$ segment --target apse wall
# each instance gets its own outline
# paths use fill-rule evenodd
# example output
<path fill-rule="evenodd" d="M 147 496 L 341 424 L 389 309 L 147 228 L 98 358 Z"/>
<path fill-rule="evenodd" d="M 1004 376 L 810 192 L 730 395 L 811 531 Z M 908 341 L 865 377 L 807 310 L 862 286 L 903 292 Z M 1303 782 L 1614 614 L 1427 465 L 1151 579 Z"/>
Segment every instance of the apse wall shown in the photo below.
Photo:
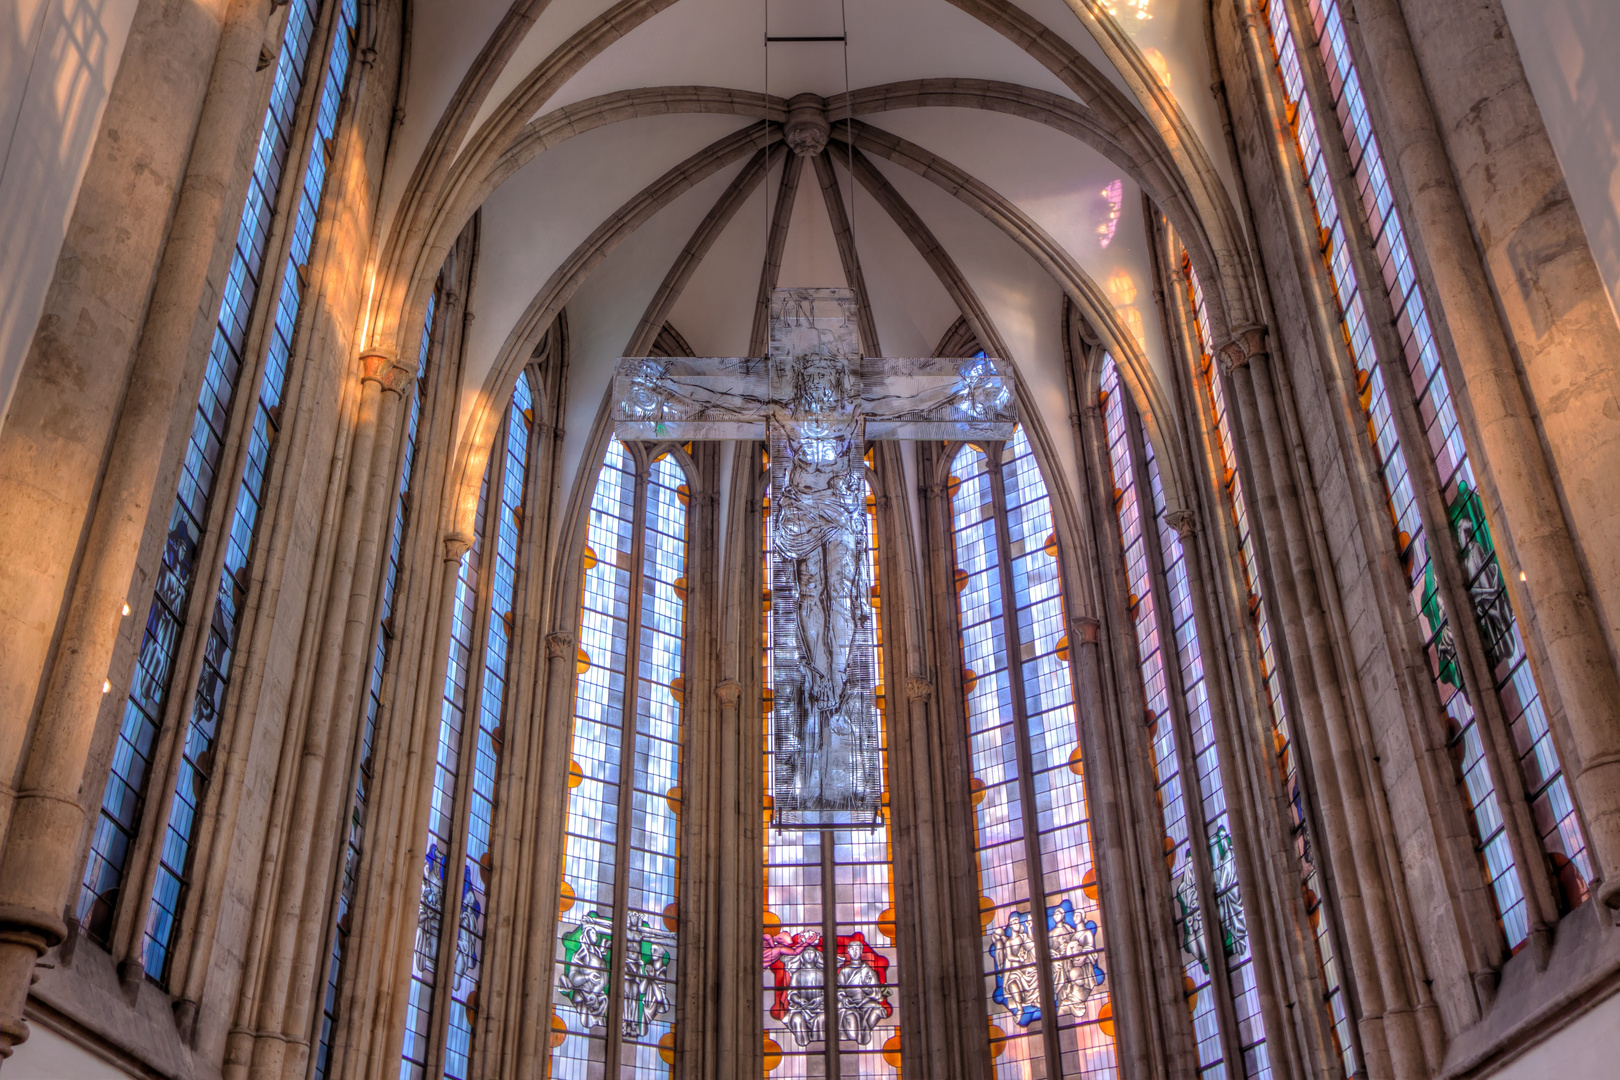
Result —
<path fill-rule="evenodd" d="M 137 5 L 137 0 L 11 0 L 0 6 L 0 254 L 0 425 L 6 412 L 45 301 Z"/>
<path fill-rule="evenodd" d="M 1615 63 L 1616 50 L 1620 47 L 1620 4 L 1612 0 L 1502 0 L 1529 81 L 1612 304 L 1620 315 L 1620 66 Z"/>

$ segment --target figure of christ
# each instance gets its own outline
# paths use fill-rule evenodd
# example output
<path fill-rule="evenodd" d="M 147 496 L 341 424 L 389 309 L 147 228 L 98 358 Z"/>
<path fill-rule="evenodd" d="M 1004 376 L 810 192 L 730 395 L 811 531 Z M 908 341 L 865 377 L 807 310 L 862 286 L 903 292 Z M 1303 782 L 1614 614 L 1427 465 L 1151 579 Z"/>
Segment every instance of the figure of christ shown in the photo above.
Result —
<path fill-rule="evenodd" d="M 1016 424 L 1010 383 L 995 361 L 982 356 L 954 360 L 862 358 L 853 293 L 849 289 L 779 288 L 772 296 L 768 358 L 621 358 L 615 378 L 615 424 L 618 438 L 679 442 L 717 439 L 768 440 L 772 472 L 772 598 L 775 633 L 774 804 L 777 823 L 790 828 L 857 827 L 878 821 L 882 788 L 880 723 L 875 703 L 875 623 L 869 597 L 864 452 L 867 438 L 1006 440 Z"/>

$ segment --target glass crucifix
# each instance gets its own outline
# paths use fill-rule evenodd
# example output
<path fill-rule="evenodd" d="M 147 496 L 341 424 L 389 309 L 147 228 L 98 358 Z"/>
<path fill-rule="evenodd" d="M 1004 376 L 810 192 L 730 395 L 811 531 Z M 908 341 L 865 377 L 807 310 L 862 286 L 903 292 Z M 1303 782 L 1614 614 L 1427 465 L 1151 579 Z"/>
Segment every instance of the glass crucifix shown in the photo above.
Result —
<path fill-rule="evenodd" d="M 767 358 L 620 358 L 613 387 L 615 431 L 620 440 L 767 440 L 771 473 L 771 573 L 774 703 L 771 729 L 773 824 L 793 829 L 869 827 L 881 821 L 882 763 L 873 663 L 874 625 L 868 568 L 865 445 L 868 439 L 903 439 L 1004 441 L 1012 436 L 1016 419 L 1011 377 L 993 358 L 862 358 L 853 292 L 846 288 L 776 289 L 771 296 L 769 350 Z"/>

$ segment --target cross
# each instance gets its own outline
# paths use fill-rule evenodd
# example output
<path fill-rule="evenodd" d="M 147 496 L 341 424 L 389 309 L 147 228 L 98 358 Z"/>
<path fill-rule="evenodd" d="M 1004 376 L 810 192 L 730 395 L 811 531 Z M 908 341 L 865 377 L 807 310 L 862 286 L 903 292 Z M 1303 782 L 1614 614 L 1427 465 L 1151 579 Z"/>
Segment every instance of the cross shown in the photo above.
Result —
<path fill-rule="evenodd" d="M 792 288 L 772 292 L 768 358 L 620 358 L 614 378 L 614 429 L 619 439 L 686 441 L 726 439 L 767 440 L 772 494 L 769 522 L 773 632 L 773 823 L 790 829 L 872 826 L 881 821 L 882 771 L 879 717 L 875 703 L 874 620 L 870 599 L 865 444 L 868 439 L 967 439 L 1005 442 L 1017 422 L 1009 375 L 990 357 L 910 359 L 862 358 L 854 293 L 846 288 Z"/>

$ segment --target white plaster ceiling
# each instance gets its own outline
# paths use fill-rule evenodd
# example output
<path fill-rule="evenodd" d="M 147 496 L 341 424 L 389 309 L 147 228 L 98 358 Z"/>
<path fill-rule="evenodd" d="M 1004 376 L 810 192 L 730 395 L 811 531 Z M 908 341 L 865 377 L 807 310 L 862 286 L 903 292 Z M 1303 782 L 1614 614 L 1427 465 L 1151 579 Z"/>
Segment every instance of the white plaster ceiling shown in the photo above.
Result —
<path fill-rule="evenodd" d="M 532 116 L 627 89 L 698 85 L 789 97 L 804 90 L 824 95 L 924 78 L 993 80 L 1085 102 L 1022 47 L 947 0 L 768 0 L 772 34 L 838 34 L 847 8 L 848 51 L 836 43 L 779 43 L 764 49 L 765 0 L 666 0 L 663 9 L 617 37 L 526 111 Z M 705 147 L 760 120 L 750 116 L 676 114 L 621 120 L 562 140 L 518 170 L 483 202 L 481 241 L 461 405 L 464 422 L 480 397 L 506 392 L 491 375 L 536 294 L 585 239 L 657 178 Z M 1121 166 L 1068 134 L 1031 120 L 974 109 L 932 107 L 865 114 L 862 121 L 936 154 L 1010 202 L 1050 236 L 1117 306 L 1113 317 L 1137 336 L 1154 374 L 1164 381 L 1167 369 L 1159 317 L 1152 307 L 1149 250 L 1140 189 Z M 1061 338 L 1062 288 L 1000 227 L 939 185 L 874 155 L 869 156 L 944 247 L 989 312 L 1056 446 L 1067 446 L 1068 388 Z M 663 207 L 590 272 L 568 303 L 571 353 L 563 481 L 571 484 L 607 387 L 607 375 L 676 256 L 741 167 L 746 154 Z M 385 233 L 444 116 L 513 0 L 420 0 L 413 4 L 404 117 L 383 180 Z M 774 210 L 780 169 L 773 169 L 723 230 L 675 304 L 668 319 L 702 355 L 737 355 L 747 350 L 765 246 L 767 206 Z M 960 313 L 931 268 L 873 199 L 860 189 L 852 196 L 855 238 L 882 347 L 891 356 L 929 354 Z M 1165 77 L 1200 151 L 1230 178 L 1210 83 L 1201 3 L 1148 0 L 1146 20 L 1130 0 L 1114 4 L 1126 49 L 1138 48 Z M 548 58 L 614 6 L 609 0 L 549 0 L 514 45 L 458 145 L 461 162 L 489 152 L 496 111 Z M 814 167 L 805 163 L 778 280 L 781 285 L 842 285 L 845 276 Z M 1151 134 L 1157 125 L 1108 59 L 1080 0 L 1016 0 L 1017 7 L 1099 70 Z M 856 185 L 840 165 L 836 170 L 846 203 Z"/>

